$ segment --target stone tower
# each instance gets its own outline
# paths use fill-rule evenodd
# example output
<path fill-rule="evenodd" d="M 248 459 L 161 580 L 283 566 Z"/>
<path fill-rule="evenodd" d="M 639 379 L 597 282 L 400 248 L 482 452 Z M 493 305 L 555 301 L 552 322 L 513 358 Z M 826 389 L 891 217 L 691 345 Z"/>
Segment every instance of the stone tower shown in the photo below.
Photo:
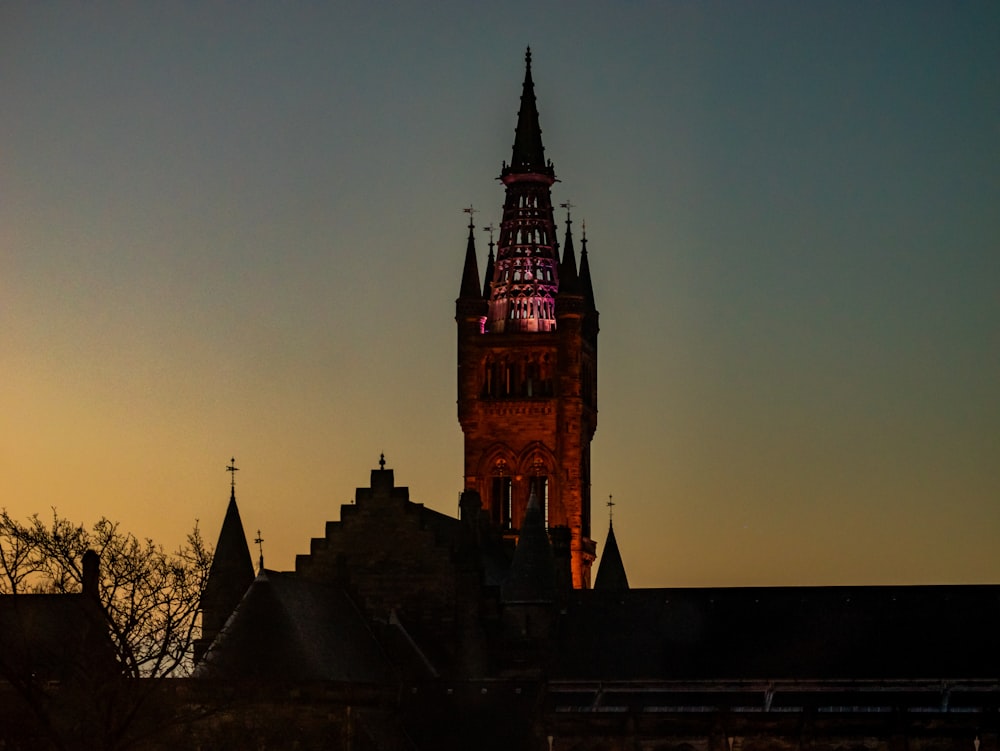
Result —
<path fill-rule="evenodd" d="M 569 216 L 561 259 L 550 192 L 556 180 L 553 164 L 545 160 L 531 70 L 531 56 L 529 48 L 511 162 L 503 165 L 500 179 L 505 187 L 505 198 L 495 258 L 492 239 L 484 282 L 480 281 L 471 219 L 460 293 L 455 305 L 458 328 L 458 416 L 464 435 L 465 488 L 478 491 L 491 518 L 513 538 L 518 534 L 532 491 L 536 494 L 547 527 L 569 529 L 573 586 L 587 589 L 596 546 L 590 536 L 590 445 L 597 425 L 597 349 L 598 315 L 594 301 L 585 236 L 578 268 Z"/>

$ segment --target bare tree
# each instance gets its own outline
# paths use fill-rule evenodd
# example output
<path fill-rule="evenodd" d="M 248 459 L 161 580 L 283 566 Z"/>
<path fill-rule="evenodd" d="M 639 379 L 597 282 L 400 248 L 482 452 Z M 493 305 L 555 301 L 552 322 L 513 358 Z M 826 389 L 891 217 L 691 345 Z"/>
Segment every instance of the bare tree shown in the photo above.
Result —
<path fill-rule="evenodd" d="M 157 677 L 186 672 L 190 667 L 191 649 L 197 634 L 199 600 L 211 565 L 211 551 L 206 547 L 197 524 L 177 551 L 169 554 L 162 546 L 122 531 L 119 524 L 102 517 L 89 531 L 54 513 L 48 524 L 36 514 L 23 523 L 14 519 L 4 509 L 0 514 L 0 593 L 76 593 L 83 589 L 82 557 L 87 550 L 94 550 L 100 558 L 99 595 L 113 644 L 124 674 L 136 677 Z"/>
<path fill-rule="evenodd" d="M 90 642 L 85 651 L 107 657 L 96 671 L 90 663 L 74 668 L 76 679 L 54 682 L 42 673 L 5 663 L 0 644 L 0 685 L 5 677 L 34 713 L 53 748 L 122 748 L 157 730 L 164 711 L 152 697 L 164 697 L 162 678 L 187 675 L 192 667 L 192 647 L 199 634 L 198 609 L 213 555 L 203 540 L 197 525 L 175 552 L 121 530 L 119 525 L 103 517 L 89 529 L 61 517 L 53 510 L 50 522 L 35 515 L 22 522 L 0 512 L 0 596 L 7 596 L 21 614 L 33 612 L 31 606 L 47 604 L 29 596 L 96 592 L 96 602 L 87 603 L 87 617 L 95 621 L 100 643 Z M 97 553 L 96 581 L 85 582 L 87 574 L 83 559 L 88 550 Z"/>

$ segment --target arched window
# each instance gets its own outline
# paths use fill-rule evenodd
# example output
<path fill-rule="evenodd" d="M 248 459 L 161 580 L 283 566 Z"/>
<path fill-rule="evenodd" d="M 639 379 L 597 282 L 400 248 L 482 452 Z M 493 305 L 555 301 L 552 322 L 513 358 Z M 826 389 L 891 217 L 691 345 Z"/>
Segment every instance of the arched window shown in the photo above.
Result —
<path fill-rule="evenodd" d="M 503 529 L 510 529 L 512 525 L 513 515 L 511 478 L 506 461 L 502 458 L 495 461 L 494 468 L 494 474 L 492 481 L 490 504 L 491 515 L 494 522 Z"/>
<path fill-rule="evenodd" d="M 543 513 L 543 518 L 547 529 L 549 525 L 548 480 L 544 463 L 540 457 L 535 457 L 532 462 L 532 473 L 530 478 L 529 495 L 534 494 Z"/>

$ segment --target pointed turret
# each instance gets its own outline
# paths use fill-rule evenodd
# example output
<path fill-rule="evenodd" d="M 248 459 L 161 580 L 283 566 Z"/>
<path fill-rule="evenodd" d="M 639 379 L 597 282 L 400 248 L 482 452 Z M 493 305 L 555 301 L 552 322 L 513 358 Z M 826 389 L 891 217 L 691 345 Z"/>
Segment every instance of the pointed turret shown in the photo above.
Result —
<path fill-rule="evenodd" d="M 596 304 L 592 281 L 587 248 L 586 226 L 584 221 L 583 227 L 581 256 L 580 261 L 579 276 L 580 288 L 584 296 L 588 312 L 596 311 Z"/>
<path fill-rule="evenodd" d="M 202 637 L 196 648 L 196 660 L 201 656 L 222 628 L 255 578 L 253 563 L 235 497 L 235 490 L 233 486 L 204 591 L 201 598 L 202 620 Z"/>
<path fill-rule="evenodd" d="M 541 136 L 541 131 L 531 72 L 531 50 L 528 46 L 525 57 L 526 66 L 510 167 L 504 168 L 504 175 L 511 173 L 533 173 L 554 175 L 552 163 L 546 164 Z"/>
<path fill-rule="evenodd" d="M 482 296 L 484 300 L 488 301 L 491 294 L 491 283 L 493 278 L 495 266 L 494 248 L 494 244 L 491 237 L 489 246 L 489 250 L 482 291 Z"/>
<path fill-rule="evenodd" d="M 565 242 L 565 246 L 559 268 L 560 280 L 559 295 L 567 294 L 574 295 L 580 294 L 579 278 L 571 228 L 572 222 L 569 214 L 567 212 Z"/>
<path fill-rule="evenodd" d="M 478 267 L 474 237 L 474 225 L 470 212 L 469 232 L 459 298 L 464 299 L 477 299 L 481 296 Z"/>
<path fill-rule="evenodd" d="M 599 314 L 597 310 L 591 275 L 587 245 L 586 226 L 584 221 L 583 226 L 578 288 L 584 300 L 584 316 L 582 330 L 584 337 L 589 341 L 596 351 L 597 345 L 597 337 L 599 330 Z"/>
<path fill-rule="evenodd" d="M 628 590 L 629 586 L 626 573 L 613 529 L 613 525 L 609 520 L 609 532 L 594 585 L 594 590 L 607 591 L 621 591 Z"/>

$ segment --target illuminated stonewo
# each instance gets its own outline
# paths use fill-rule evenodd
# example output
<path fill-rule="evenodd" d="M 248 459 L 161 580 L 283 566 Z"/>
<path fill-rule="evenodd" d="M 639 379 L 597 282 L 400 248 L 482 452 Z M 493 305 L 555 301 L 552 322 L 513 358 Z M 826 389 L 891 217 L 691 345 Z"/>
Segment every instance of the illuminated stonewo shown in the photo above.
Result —
<path fill-rule="evenodd" d="M 460 293 L 455 305 L 458 328 L 458 416 L 464 435 L 464 486 L 479 492 L 492 521 L 516 538 L 532 489 L 537 493 L 547 526 L 569 528 L 573 586 L 588 589 L 596 547 L 590 536 L 590 446 L 597 424 L 597 347 L 598 317 L 593 294 L 585 239 L 578 269 L 569 217 L 560 260 L 550 189 L 556 179 L 553 164 L 545 160 L 532 77 L 529 49 L 511 161 L 500 174 L 506 193 L 496 258 L 491 245 L 484 284 L 480 283 L 471 221 Z"/>

